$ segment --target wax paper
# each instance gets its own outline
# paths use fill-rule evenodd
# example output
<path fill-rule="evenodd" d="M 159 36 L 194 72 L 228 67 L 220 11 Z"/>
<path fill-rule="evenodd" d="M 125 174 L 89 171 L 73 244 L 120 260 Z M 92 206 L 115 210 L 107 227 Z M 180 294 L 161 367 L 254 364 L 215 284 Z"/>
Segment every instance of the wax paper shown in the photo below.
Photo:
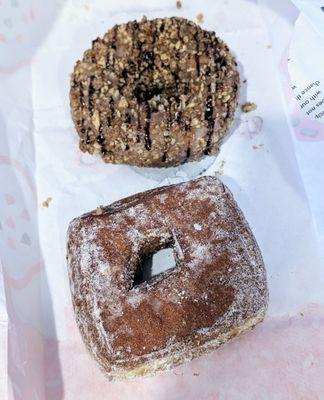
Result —
<path fill-rule="evenodd" d="M 324 135 L 322 122 L 309 117 L 301 108 L 292 86 L 294 78 L 288 68 L 291 49 L 297 50 L 292 56 L 299 79 L 322 82 L 322 76 L 316 77 L 315 61 L 309 77 L 298 47 L 298 27 L 302 18 L 312 19 L 289 1 L 207 0 L 203 1 L 183 0 L 179 10 L 173 0 L 103 1 L 68 0 L 64 1 L 12 0 L 0 5 L 0 136 L 0 238 L 1 242 L 0 321 L 0 398 L 20 400 L 93 399 L 214 399 L 276 399 L 324 399 L 324 290 L 324 263 L 322 249 L 324 230 L 321 148 Z M 193 178 L 201 174 L 217 175 L 229 187 L 251 226 L 262 252 L 266 266 L 270 293 L 269 309 L 264 322 L 253 331 L 205 357 L 155 377 L 115 383 L 108 381 L 86 351 L 75 323 L 71 302 L 66 264 L 66 232 L 69 221 L 82 213 L 140 191 Z M 69 109 L 69 76 L 75 63 L 95 38 L 117 23 L 135 19 L 178 15 L 194 20 L 199 13 L 203 14 L 202 28 L 214 31 L 228 43 L 238 60 L 242 82 L 240 104 L 248 100 L 257 104 L 257 110 L 246 114 L 238 112 L 232 133 L 222 147 L 220 155 L 168 170 L 155 170 L 105 164 L 97 157 L 81 153 Z M 313 54 L 310 47 L 305 56 L 309 61 Z M 311 34 L 306 25 L 301 28 Z"/>

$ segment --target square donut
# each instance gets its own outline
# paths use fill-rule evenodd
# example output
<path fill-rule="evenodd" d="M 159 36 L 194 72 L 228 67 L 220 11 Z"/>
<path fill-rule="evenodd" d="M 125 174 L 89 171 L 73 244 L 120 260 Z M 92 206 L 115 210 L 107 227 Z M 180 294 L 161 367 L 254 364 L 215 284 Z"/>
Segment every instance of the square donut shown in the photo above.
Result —
<path fill-rule="evenodd" d="M 77 322 L 85 345 L 107 375 L 112 379 L 122 379 L 145 375 L 151 375 L 159 371 L 167 370 L 213 350 L 238 335 L 251 329 L 264 318 L 268 302 L 266 271 L 259 248 L 247 222 L 229 190 L 216 177 L 203 177 L 198 179 L 137 194 L 78 217 L 71 222 L 68 230 L 67 255 L 72 300 Z M 172 248 L 176 263 L 175 267 L 139 283 L 135 281 L 143 265 L 143 258 L 164 248 Z"/>

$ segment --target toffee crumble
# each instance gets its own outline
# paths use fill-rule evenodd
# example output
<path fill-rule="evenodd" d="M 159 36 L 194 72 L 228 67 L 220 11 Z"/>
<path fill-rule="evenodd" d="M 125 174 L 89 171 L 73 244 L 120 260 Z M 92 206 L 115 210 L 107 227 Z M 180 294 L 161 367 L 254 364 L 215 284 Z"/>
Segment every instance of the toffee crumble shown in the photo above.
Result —
<path fill-rule="evenodd" d="M 198 160 L 204 155 L 212 155 L 216 153 L 232 122 L 237 103 L 239 76 L 234 59 L 225 43 L 215 36 L 215 32 L 207 32 L 193 22 L 177 17 L 149 20 L 144 17 L 141 22 L 131 21 L 126 24 L 116 25 L 105 34 L 103 38 L 98 38 L 92 42 L 92 48 L 85 52 L 82 61 L 77 62 L 71 77 L 70 101 L 73 120 L 80 139 L 79 146 L 82 151 L 100 155 L 105 162 L 155 167 L 175 166 L 190 160 Z"/>

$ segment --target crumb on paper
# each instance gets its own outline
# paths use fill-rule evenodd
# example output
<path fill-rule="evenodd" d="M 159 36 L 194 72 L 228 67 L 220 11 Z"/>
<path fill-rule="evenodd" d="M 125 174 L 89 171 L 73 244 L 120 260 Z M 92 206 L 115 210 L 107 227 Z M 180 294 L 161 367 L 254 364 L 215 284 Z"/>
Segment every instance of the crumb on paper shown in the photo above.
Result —
<path fill-rule="evenodd" d="M 179 373 L 173 372 L 174 375 L 179 376 L 183 376 L 184 375 L 183 371 L 182 373 Z"/>
<path fill-rule="evenodd" d="M 300 311 L 300 316 L 304 317 L 303 316 L 305 315 L 301 312 Z"/>
<path fill-rule="evenodd" d="M 256 149 L 260 149 L 265 145 L 261 143 L 262 144 L 252 145 L 252 146 L 253 149 L 258 150 Z"/>
<path fill-rule="evenodd" d="M 269 44 L 267 46 L 268 49 L 272 48 L 272 46 L 273 45 Z"/>
<path fill-rule="evenodd" d="M 247 81 L 247 79 L 245 79 L 241 82 L 244 83 L 248 82 Z"/>
<path fill-rule="evenodd" d="M 200 23 L 204 22 L 203 21 L 204 16 L 203 15 L 202 13 L 199 13 L 196 18 L 197 18 L 197 22 Z"/>
<path fill-rule="evenodd" d="M 245 113 L 246 113 L 256 110 L 257 106 L 254 102 L 248 102 L 244 103 L 241 107 L 242 111 Z"/>
<path fill-rule="evenodd" d="M 48 208 L 50 204 L 51 200 L 52 202 L 52 197 L 48 197 L 47 199 L 42 202 L 42 206 L 46 208 Z"/>
<path fill-rule="evenodd" d="M 103 210 L 102 206 L 98 206 L 95 211 L 95 214 L 98 215 L 102 215 L 103 214 Z"/>
<path fill-rule="evenodd" d="M 176 8 L 178 9 L 182 8 L 182 4 L 181 1 L 178 0 L 176 3 Z"/>
<path fill-rule="evenodd" d="M 220 163 L 220 164 L 218 168 L 215 172 L 214 174 L 217 175 L 223 175 L 224 171 L 224 167 L 226 162 L 227 161 L 223 160 Z"/>
<path fill-rule="evenodd" d="M 193 376 L 199 376 L 200 374 L 196 372 L 195 373 L 194 371 Z"/>

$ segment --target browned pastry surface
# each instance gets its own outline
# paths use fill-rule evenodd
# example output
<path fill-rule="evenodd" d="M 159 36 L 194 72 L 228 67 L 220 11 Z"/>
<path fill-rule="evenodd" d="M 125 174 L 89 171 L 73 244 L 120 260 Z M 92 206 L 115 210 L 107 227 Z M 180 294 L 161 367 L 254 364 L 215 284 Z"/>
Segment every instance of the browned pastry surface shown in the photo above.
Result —
<path fill-rule="evenodd" d="M 174 166 L 189 160 L 196 160 L 205 155 L 217 153 L 222 140 L 232 122 L 237 103 L 239 77 L 234 59 L 225 43 L 215 36 L 215 32 L 206 32 L 193 22 L 180 18 L 171 18 L 148 20 L 144 17 L 141 22 L 131 21 L 126 24 L 116 25 L 101 38 L 94 40 L 91 49 L 86 51 L 82 60 L 76 63 L 71 79 L 70 100 L 73 120 L 80 139 L 80 149 L 85 152 L 101 154 L 104 161 L 114 163 L 124 163 L 141 166 Z"/>
<path fill-rule="evenodd" d="M 84 215 L 71 222 L 68 235 L 68 262 L 72 297 L 77 322 L 85 344 L 106 373 L 113 378 L 124 378 L 153 373 L 170 368 L 212 350 L 233 337 L 252 328 L 264 318 L 268 299 L 265 268 L 256 242 L 243 215 L 227 188 L 217 178 L 205 177 L 193 181 L 156 189 L 127 198 L 101 209 Z M 134 285 L 134 277 L 143 255 L 167 246 L 173 246 L 177 266 L 139 285 Z"/>

